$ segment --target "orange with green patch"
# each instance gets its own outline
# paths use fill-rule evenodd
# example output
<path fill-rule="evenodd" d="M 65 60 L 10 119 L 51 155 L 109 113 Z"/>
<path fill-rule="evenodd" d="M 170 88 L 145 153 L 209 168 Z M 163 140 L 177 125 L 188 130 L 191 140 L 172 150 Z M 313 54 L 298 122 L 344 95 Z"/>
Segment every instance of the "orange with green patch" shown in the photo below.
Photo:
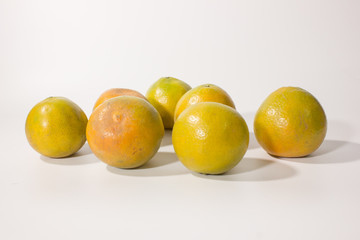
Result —
<path fill-rule="evenodd" d="M 170 77 L 164 77 L 155 82 L 147 91 L 146 96 L 149 101 L 159 112 L 162 118 L 163 122 L 165 128 L 170 129 L 173 127 L 174 121 L 174 114 L 176 105 L 178 101 L 187 91 L 192 88 L 186 83 L 178 79 Z"/>
<path fill-rule="evenodd" d="M 84 144 L 86 140 L 85 132 L 88 119 L 80 107 L 70 100 L 63 97 L 49 97 L 34 106 L 29 113 L 26 120 L 25 129 L 27 139 L 32 148 L 41 154 L 45 156 L 56 158 L 67 157 L 78 151 Z"/>

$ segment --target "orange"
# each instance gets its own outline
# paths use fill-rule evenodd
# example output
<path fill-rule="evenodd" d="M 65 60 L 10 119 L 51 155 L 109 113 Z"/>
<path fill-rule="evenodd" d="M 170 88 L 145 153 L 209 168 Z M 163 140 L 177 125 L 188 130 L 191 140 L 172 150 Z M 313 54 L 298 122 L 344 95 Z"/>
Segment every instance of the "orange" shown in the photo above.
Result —
<path fill-rule="evenodd" d="M 147 91 L 146 96 L 149 101 L 159 112 L 162 118 L 163 122 L 165 128 L 170 129 L 173 127 L 174 121 L 174 114 L 176 105 L 178 101 L 187 91 L 192 88 L 186 83 L 178 79 L 170 77 L 164 77 L 155 82 Z"/>
<path fill-rule="evenodd" d="M 94 109 L 105 101 L 112 98 L 120 96 L 133 96 L 142 98 L 146 100 L 147 100 L 146 97 L 137 91 L 131 89 L 121 88 L 111 88 L 113 89 L 109 89 L 102 93 L 98 99 L 97 100 L 93 108 Z"/>
<path fill-rule="evenodd" d="M 297 87 L 283 87 L 270 94 L 262 104 L 255 115 L 254 124 L 254 133 L 260 145 L 271 155 L 282 157 L 302 157 L 310 154 L 316 150 L 321 144 L 325 137 L 327 129 L 327 122 L 325 113 L 322 107 L 315 97 L 305 90 Z"/>
<path fill-rule="evenodd" d="M 25 129 L 27 139 L 32 148 L 41 154 L 45 156 L 56 158 L 67 157 L 78 151 L 84 144 L 86 140 L 85 130 L 88 119 L 81 108 L 69 99 L 62 97 L 49 97 L 34 106 L 29 113 L 26 120 Z"/>
<path fill-rule="evenodd" d="M 94 154 L 101 160 L 111 166 L 122 168 L 135 168 L 144 164 L 152 158 L 159 149 L 162 138 L 164 134 L 164 130 L 161 117 L 154 107 L 147 101 L 141 98 L 130 96 L 120 96 L 108 100 L 96 108 L 90 116 L 86 131 L 87 140 L 90 147 Z"/>
<path fill-rule="evenodd" d="M 221 174 L 236 166 L 243 157 L 247 150 L 249 142 L 249 133 L 247 125 L 245 121 L 242 117 L 235 109 L 220 103 L 210 102 L 203 102 L 188 107 L 179 117 L 174 125 L 172 136 L 172 140 L 175 152 L 181 162 L 190 170 L 201 173 L 208 174 Z"/>
<path fill-rule="evenodd" d="M 197 103 L 202 102 L 216 102 L 224 104 L 229 106 L 235 109 L 235 106 L 233 101 L 229 95 L 221 88 L 213 84 L 205 84 L 194 88 L 185 93 L 178 102 L 175 109 L 175 116 L 174 114 L 175 122 L 177 118 L 178 118 L 182 111 L 188 107 Z"/>

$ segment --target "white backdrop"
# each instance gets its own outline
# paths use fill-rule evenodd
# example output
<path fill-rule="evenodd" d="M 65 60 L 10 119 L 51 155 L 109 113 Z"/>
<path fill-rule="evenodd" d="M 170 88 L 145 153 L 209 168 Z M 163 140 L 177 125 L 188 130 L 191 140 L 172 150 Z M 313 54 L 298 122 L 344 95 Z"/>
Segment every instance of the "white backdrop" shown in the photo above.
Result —
<path fill-rule="evenodd" d="M 360 0 L 253 1 L 220 0 L 144 1 L 94 1 L 0 0 L 0 90 L 1 124 L 3 157 L 0 169 L 0 178 L 4 196 L 0 197 L 0 239 L 60 239 L 64 237 L 105 237 L 183 239 L 227 237 L 233 239 L 338 239 L 358 239 L 359 193 L 359 155 L 360 131 L 359 123 L 360 57 Z M 253 154 L 273 163 L 274 172 L 256 172 L 244 183 L 217 180 L 232 179 L 226 176 L 209 179 L 189 173 L 174 161 L 168 169 L 157 168 L 144 172 L 116 172 L 99 162 L 81 165 L 82 161 L 96 162 L 93 155 L 88 152 L 75 167 L 55 163 L 40 157 L 27 144 L 24 132 L 25 118 L 31 107 L 48 96 L 64 96 L 74 101 L 89 115 L 97 97 L 106 89 L 116 87 L 132 88 L 144 94 L 152 83 L 162 76 L 171 76 L 181 79 L 194 87 L 201 84 L 214 83 L 226 90 L 232 97 L 238 110 L 246 119 L 251 131 L 253 115 L 263 100 L 273 91 L 282 86 L 299 86 L 311 92 L 323 105 L 329 121 L 327 148 L 322 150 L 341 149 L 328 157 L 339 164 L 301 164 L 302 160 L 280 161 L 267 155 L 254 142 L 246 157 L 251 159 Z M 268 182 L 256 180 L 256 176 L 279 174 L 290 166 L 293 177 Z M 161 159 L 173 158 L 172 145 L 167 145 Z M 147 179 L 133 176 L 146 175 L 153 171 Z"/>

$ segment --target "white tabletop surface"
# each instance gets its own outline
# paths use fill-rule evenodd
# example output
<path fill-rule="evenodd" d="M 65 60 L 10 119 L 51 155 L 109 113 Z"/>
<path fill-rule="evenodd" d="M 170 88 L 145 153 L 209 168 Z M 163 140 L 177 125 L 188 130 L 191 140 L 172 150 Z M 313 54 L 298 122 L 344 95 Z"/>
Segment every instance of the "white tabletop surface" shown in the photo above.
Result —
<path fill-rule="evenodd" d="M 0 239 L 38 239 L 274 239 L 278 240 L 299 239 L 355 240 L 360 238 L 360 93 L 360 1 L 126 1 L 15 1 L 0 1 L 0 150 Z M 144 94 L 149 86 L 161 76 L 179 77 L 193 87 L 206 83 L 213 83 L 225 89 L 232 97 L 238 110 L 245 118 L 250 130 L 250 146 L 243 160 L 232 171 L 220 176 L 203 175 L 190 172 L 178 161 L 171 143 L 171 131 L 167 131 L 157 155 L 147 164 L 137 169 L 125 170 L 108 167 L 93 155 L 87 144 L 71 158 L 52 159 L 41 156 L 30 147 L 25 136 L 24 126 L 26 117 L 32 106 L 49 96 L 65 96 L 76 102 L 89 115 L 97 97 L 107 88 L 122 87 L 136 89 Z M 252 127 L 255 112 L 267 95 L 281 86 L 300 86 L 315 95 L 324 108 L 328 119 L 328 132 L 325 140 L 318 150 L 307 158 L 279 159 L 270 156 L 257 144 Z"/>

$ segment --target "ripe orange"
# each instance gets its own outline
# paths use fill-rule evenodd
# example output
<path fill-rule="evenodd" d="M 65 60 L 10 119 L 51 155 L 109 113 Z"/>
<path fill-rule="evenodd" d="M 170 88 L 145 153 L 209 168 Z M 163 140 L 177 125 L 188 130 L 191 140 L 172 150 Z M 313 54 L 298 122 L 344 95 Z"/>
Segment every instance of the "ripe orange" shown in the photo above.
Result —
<path fill-rule="evenodd" d="M 108 100 L 96 108 L 90 116 L 86 131 L 87 140 L 90 147 L 94 154 L 101 160 L 111 166 L 122 168 L 135 168 L 144 164 L 152 158 L 158 150 L 164 133 L 164 129 L 160 115 L 152 105 L 144 99 L 132 96 L 120 96 Z"/>
<path fill-rule="evenodd" d="M 281 157 L 300 157 L 308 155 L 315 151 L 321 144 L 325 138 L 327 127 L 327 122 L 325 113 L 322 107 L 315 97 L 305 90 L 297 87 L 283 87 L 270 94 L 262 104 L 255 115 L 254 124 L 254 133 L 259 143 L 269 154 Z"/>
<path fill-rule="evenodd" d="M 155 82 L 147 91 L 146 96 L 149 101 L 159 112 L 162 118 L 163 122 L 165 128 L 170 129 L 173 127 L 174 121 L 174 114 L 176 105 L 178 101 L 187 91 L 192 88 L 186 83 L 178 79 L 170 77 L 164 77 Z"/>
<path fill-rule="evenodd" d="M 115 97 L 122 96 L 133 96 L 142 98 L 146 100 L 147 100 L 146 97 L 137 91 L 131 89 L 121 88 L 111 88 L 113 89 L 109 89 L 102 93 L 98 99 L 97 100 L 93 108 L 93 110 L 102 103 L 107 100 Z"/>
<path fill-rule="evenodd" d="M 178 118 L 174 125 L 172 136 L 172 140 L 175 151 L 181 162 L 189 169 L 196 172 L 207 174 L 220 174 L 225 172 L 236 166 L 243 157 L 248 148 L 249 140 L 249 133 L 247 125 L 245 121 L 239 113 L 234 109 L 223 104 L 212 102 L 203 102 L 188 107 Z"/>
<path fill-rule="evenodd" d="M 235 106 L 233 101 L 229 95 L 221 88 L 213 84 L 205 84 L 194 88 L 185 93 L 180 99 L 177 104 L 175 110 L 174 118 L 176 122 L 177 117 L 178 118 L 182 111 L 183 111 L 188 107 L 197 103 L 202 102 L 216 102 L 224 104 L 229 106 L 235 109 Z"/>
<path fill-rule="evenodd" d="M 34 106 L 29 113 L 26 120 L 25 129 L 28 142 L 36 151 L 45 156 L 56 158 L 67 157 L 78 151 L 84 144 L 86 140 L 85 132 L 88 119 L 80 107 L 70 100 L 63 97 L 49 97 Z"/>

